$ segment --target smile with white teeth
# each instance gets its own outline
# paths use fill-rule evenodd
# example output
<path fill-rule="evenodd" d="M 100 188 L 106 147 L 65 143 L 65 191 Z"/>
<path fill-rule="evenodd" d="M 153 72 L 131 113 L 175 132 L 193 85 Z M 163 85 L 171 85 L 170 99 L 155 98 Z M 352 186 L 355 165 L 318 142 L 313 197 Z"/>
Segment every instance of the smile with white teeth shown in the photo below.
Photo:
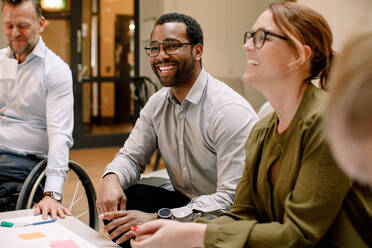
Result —
<path fill-rule="evenodd" d="M 258 65 L 261 64 L 257 61 L 252 59 L 248 59 L 248 64 L 253 65 Z"/>
<path fill-rule="evenodd" d="M 166 72 L 171 70 L 175 68 L 177 66 L 171 65 L 167 65 L 165 66 L 159 66 L 158 69 L 162 72 Z"/>

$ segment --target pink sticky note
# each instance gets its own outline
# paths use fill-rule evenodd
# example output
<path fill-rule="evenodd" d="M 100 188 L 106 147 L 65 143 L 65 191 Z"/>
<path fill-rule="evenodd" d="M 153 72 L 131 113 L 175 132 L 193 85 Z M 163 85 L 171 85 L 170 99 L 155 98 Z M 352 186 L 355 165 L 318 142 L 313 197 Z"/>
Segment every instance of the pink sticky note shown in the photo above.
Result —
<path fill-rule="evenodd" d="M 79 248 L 79 246 L 71 239 L 67 240 L 55 241 L 52 241 L 51 246 L 51 247 L 56 248 Z"/>

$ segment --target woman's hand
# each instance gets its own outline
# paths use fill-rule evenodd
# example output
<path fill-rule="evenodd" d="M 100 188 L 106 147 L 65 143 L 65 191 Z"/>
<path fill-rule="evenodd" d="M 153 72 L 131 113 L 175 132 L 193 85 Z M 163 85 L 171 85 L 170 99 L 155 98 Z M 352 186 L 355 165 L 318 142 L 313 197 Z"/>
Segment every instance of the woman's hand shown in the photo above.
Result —
<path fill-rule="evenodd" d="M 157 221 L 152 221 L 139 226 L 133 227 L 132 231 L 136 238 L 131 240 L 131 244 L 132 248 L 172 248 L 176 247 L 179 248 L 204 247 L 204 239 L 206 227 L 206 224 L 192 223 L 181 223 L 176 221 L 164 220 L 155 220 Z"/>

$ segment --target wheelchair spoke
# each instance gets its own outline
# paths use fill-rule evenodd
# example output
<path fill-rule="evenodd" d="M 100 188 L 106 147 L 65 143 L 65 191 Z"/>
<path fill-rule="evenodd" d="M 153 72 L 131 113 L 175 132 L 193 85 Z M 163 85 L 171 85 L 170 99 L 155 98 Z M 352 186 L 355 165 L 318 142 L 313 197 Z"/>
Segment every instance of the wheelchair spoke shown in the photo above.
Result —
<path fill-rule="evenodd" d="M 73 198 L 72 201 L 68 209 L 70 210 L 68 211 L 72 211 L 72 207 L 82 199 L 84 199 L 82 198 L 86 195 L 85 194 L 81 194 L 77 200 L 75 201 Z"/>
<path fill-rule="evenodd" d="M 84 211 L 78 215 L 74 216 L 79 219 L 82 218 L 80 217 L 87 215 L 85 214 L 89 214 L 89 210 L 86 210 Z"/>

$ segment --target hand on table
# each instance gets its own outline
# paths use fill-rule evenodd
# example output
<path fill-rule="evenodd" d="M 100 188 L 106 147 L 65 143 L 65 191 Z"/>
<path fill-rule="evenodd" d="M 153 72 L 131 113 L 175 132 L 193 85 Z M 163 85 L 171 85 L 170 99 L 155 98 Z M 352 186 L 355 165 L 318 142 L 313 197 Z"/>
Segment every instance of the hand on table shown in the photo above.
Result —
<path fill-rule="evenodd" d="M 124 234 L 120 238 L 115 241 L 119 244 L 128 240 L 134 236 L 130 230 L 132 226 L 139 225 L 152 220 L 156 219 L 156 214 L 152 213 L 147 213 L 136 210 L 124 210 L 122 211 L 118 211 L 108 212 L 100 215 L 100 218 L 106 220 L 110 220 L 112 221 L 103 228 L 107 232 L 113 230 L 109 235 L 109 239 L 113 239 L 117 237 L 121 234 Z"/>
<path fill-rule="evenodd" d="M 54 199 L 48 196 L 45 196 L 39 203 L 35 205 L 34 215 L 37 215 L 42 214 L 42 219 L 47 219 L 49 214 L 51 215 L 52 219 L 57 219 L 57 215 L 61 218 L 65 218 L 66 215 L 70 216 L 71 215 L 70 211 L 66 208 L 60 203 Z"/>

